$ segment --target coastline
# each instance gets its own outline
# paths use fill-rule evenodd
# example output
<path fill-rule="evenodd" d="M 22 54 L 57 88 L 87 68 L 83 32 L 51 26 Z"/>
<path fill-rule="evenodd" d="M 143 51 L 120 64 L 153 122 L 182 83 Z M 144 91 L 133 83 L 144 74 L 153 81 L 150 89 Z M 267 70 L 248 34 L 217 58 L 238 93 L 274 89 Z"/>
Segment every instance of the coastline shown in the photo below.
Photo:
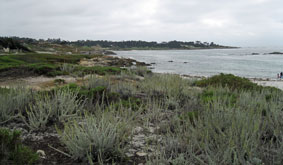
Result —
<path fill-rule="evenodd" d="M 109 49 L 109 50 L 114 52 L 117 51 L 128 51 L 143 50 L 148 50 L 152 51 L 157 50 L 207 50 L 222 49 L 239 49 L 242 47 L 217 47 L 215 48 L 186 48 L 188 49 L 184 48 L 177 49 L 173 48 L 133 48 L 117 49 Z"/>

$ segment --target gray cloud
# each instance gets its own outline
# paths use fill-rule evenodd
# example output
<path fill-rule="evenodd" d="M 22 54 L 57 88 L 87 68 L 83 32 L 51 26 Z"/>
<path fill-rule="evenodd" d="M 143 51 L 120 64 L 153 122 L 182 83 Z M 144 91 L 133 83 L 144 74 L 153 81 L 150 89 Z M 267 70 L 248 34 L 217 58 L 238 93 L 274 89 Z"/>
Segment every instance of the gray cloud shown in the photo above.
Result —
<path fill-rule="evenodd" d="M 266 45 L 283 46 L 283 1 L 279 0 L 239 0 L 235 1 L 219 0 L 140 0 L 136 1 L 128 0 L 106 0 L 102 1 L 96 0 L 40 0 L 0 0 L 0 36 L 19 36 L 39 38 L 59 38 L 70 40 L 86 39 L 131 40 L 155 40 L 159 41 L 174 40 L 184 40 L 189 41 L 193 40 L 212 41 L 222 44 L 241 46 L 259 46 Z"/>

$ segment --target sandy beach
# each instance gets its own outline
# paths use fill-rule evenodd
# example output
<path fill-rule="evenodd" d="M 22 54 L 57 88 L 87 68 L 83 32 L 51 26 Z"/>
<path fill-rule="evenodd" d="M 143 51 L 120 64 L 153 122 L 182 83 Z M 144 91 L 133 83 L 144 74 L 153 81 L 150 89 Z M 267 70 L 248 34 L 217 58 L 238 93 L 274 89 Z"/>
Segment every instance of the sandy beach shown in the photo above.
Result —
<path fill-rule="evenodd" d="M 269 86 L 278 88 L 282 90 L 283 90 L 283 80 L 262 80 L 252 79 L 251 81 L 259 85 L 265 86 Z"/>

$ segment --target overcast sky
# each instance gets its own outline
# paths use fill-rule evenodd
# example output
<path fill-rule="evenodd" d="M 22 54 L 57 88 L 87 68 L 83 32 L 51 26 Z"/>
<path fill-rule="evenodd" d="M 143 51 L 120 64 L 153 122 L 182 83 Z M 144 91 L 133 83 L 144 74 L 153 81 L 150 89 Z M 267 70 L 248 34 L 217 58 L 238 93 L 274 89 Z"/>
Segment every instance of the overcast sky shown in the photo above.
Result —
<path fill-rule="evenodd" d="M 180 40 L 185 41 L 194 41 L 198 40 L 203 41 L 214 42 L 221 44 L 235 46 L 283 46 L 283 0 L 0 0 L 0 36 L 16 36 L 36 38 L 59 38 L 67 40 L 79 40 L 83 39 L 100 40 L 135 40 L 158 41 Z"/>

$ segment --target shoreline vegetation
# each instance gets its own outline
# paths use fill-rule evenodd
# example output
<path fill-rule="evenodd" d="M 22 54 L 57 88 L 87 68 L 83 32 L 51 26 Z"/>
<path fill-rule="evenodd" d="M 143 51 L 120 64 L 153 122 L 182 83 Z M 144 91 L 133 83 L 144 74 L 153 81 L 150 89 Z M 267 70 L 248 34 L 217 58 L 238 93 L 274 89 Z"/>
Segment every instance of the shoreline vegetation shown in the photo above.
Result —
<path fill-rule="evenodd" d="M 27 46 L 29 52 L 10 52 L 0 57 L 0 164 L 129 164 L 163 164 L 167 165 L 196 164 L 283 164 L 283 158 L 283 91 L 273 87 L 265 87 L 252 82 L 248 79 L 235 76 L 231 74 L 221 74 L 206 78 L 184 78 L 179 75 L 153 73 L 147 68 L 147 64 L 130 59 L 126 59 L 109 56 L 103 53 L 105 49 L 80 46 L 75 47 L 52 45 L 39 46 L 35 44 Z M 91 51 L 97 54 L 75 54 L 76 51 Z M 35 53 L 39 50 L 53 52 L 52 54 Z"/>

